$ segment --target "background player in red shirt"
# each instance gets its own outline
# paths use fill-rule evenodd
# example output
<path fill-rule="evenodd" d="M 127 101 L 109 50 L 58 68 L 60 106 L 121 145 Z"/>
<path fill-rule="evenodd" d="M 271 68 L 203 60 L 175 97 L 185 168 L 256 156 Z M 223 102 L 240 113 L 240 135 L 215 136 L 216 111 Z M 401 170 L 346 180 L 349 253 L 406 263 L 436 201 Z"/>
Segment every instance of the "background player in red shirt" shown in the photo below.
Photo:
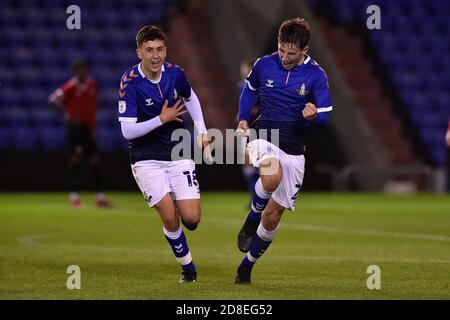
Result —
<path fill-rule="evenodd" d="M 70 179 L 70 203 L 72 207 L 78 208 L 83 206 L 79 195 L 80 189 L 80 180 L 82 161 L 84 156 L 88 156 L 88 165 L 92 171 L 94 182 L 94 188 L 96 192 L 96 204 L 101 207 L 111 207 L 111 202 L 106 199 L 102 191 L 103 189 L 100 171 L 100 160 L 94 136 L 96 117 L 97 91 L 97 86 L 96 82 L 89 74 L 88 64 L 84 61 L 77 61 L 73 67 L 74 76 L 51 94 L 49 98 L 49 104 L 63 115 L 68 125 L 68 140 L 70 156 L 69 162 L 71 178 Z"/>
<path fill-rule="evenodd" d="M 449 119 L 447 132 L 445 137 L 447 149 L 447 191 L 450 192 L 450 119 Z"/>

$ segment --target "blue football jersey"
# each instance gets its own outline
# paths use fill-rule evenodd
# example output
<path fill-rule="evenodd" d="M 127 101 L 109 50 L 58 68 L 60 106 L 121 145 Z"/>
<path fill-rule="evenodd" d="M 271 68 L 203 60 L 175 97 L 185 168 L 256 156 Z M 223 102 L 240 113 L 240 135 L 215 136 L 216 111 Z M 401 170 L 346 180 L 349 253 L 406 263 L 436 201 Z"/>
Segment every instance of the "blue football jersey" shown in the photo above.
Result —
<path fill-rule="evenodd" d="M 332 105 L 327 77 L 324 71 L 316 62 L 306 55 L 303 63 L 289 70 L 284 69 L 277 52 L 258 59 L 246 79 L 248 88 L 253 91 L 257 91 L 259 102 L 259 116 L 253 127 L 257 129 L 278 129 L 280 148 L 288 154 L 304 154 L 305 138 L 307 128 L 315 122 L 303 118 L 302 111 L 306 103 L 311 102 L 317 107 L 319 113 L 332 111 Z"/>
<path fill-rule="evenodd" d="M 146 78 L 141 68 L 140 64 L 134 66 L 124 73 L 120 82 L 118 115 L 119 121 L 140 122 L 146 121 L 160 115 L 165 100 L 168 100 L 168 107 L 172 107 L 181 97 L 188 99 L 191 94 L 191 86 L 184 72 L 180 67 L 166 62 L 162 65 L 161 79 L 154 81 Z M 170 161 L 172 149 L 179 141 L 171 141 L 172 132 L 179 128 L 185 128 L 184 124 L 176 121 L 172 121 L 166 123 L 143 136 L 129 141 L 130 159 L 133 164 L 138 161 L 145 160 L 157 160 Z"/>

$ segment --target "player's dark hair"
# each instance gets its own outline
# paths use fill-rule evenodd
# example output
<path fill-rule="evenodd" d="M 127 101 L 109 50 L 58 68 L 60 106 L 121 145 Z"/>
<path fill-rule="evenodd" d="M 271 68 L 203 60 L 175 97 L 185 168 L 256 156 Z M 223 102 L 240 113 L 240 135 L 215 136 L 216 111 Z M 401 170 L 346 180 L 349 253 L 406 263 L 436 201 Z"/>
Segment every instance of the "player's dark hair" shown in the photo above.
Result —
<path fill-rule="evenodd" d="M 156 26 L 152 25 L 148 25 L 146 26 L 145 26 L 139 30 L 136 36 L 136 42 L 138 47 L 140 47 L 144 42 L 156 40 L 160 40 L 164 41 L 166 40 L 166 36 L 163 30 L 160 28 Z"/>
<path fill-rule="evenodd" d="M 83 60 L 76 60 L 72 65 L 72 70 L 75 72 L 81 68 L 86 69 L 90 68 L 89 67 L 89 65 L 87 61 Z"/>
<path fill-rule="evenodd" d="M 310 38 L 310 34 L 309 25 L 304 18 L 293 18 L 292 19 L 286 20 L 282 23 L 279 29 L 278 36 L 278 42 L 282 44 L 287 43 L 292 44 L 298 48 L 301 49 L 305 48 L 308 44 Z"/>

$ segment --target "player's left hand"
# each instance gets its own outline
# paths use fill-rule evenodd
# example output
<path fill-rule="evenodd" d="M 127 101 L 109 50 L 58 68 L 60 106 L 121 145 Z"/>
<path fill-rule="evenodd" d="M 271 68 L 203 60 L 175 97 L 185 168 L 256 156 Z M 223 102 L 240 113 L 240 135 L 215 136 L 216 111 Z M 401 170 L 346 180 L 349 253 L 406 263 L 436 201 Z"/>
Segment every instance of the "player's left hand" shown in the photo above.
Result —
<path fill-rule="evenodd" d="M 213 161 L 212 155 L 209 143 L 209 138 L 208 140 L 207 134 L 201 133 L 199 133 L 197 137 L 197 141 L 199 145 L 203 150 L 206 160 L 211 161 Z"/>
<path fill-rule="evenodd" d="M 302 114 L 305 119 L 309 120 L 313 120 L 316 118 L 317 114 L 317 110 L 316 106 L 312 103 L 309 102 L 305 104 L 305 108 L 302 110 Z"/>

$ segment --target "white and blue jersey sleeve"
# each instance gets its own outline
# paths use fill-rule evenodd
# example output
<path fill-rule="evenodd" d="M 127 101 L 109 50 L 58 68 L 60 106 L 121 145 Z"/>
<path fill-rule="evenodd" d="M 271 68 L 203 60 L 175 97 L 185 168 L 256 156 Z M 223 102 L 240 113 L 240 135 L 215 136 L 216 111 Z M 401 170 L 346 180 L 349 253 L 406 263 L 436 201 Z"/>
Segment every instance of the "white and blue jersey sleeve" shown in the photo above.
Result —
<path fill-rule="evenodd" d="M 324 112 L 328 112 L 332 110 L 332 105 L 328 82 L 327 77 L 324 71 L 320 67 L 320 72 L 316 80 L 313 85 L 313 94 L 318 113 Z"/>
<path fill-rule="evenodd" d="M 124 75 L 121 80 L 119 93 L 118 110 L 118 115 L 119 121 L 128 122 L 137 122 L 138 114 L 138 109 L 136 95 L 136 89 L 132 81 L 125 81 L 128 79 L 126 75 Z"/>
<path fill-rule="evenodd" d="M 245 81 L 247 85 L 247 86 L 250 90 L 255 91 L 260 87 L 260 81 L 259 76 L 262 65 L 260 58 L 255 63 L 251 70 L 249 74 L 246 78 Z"/>

